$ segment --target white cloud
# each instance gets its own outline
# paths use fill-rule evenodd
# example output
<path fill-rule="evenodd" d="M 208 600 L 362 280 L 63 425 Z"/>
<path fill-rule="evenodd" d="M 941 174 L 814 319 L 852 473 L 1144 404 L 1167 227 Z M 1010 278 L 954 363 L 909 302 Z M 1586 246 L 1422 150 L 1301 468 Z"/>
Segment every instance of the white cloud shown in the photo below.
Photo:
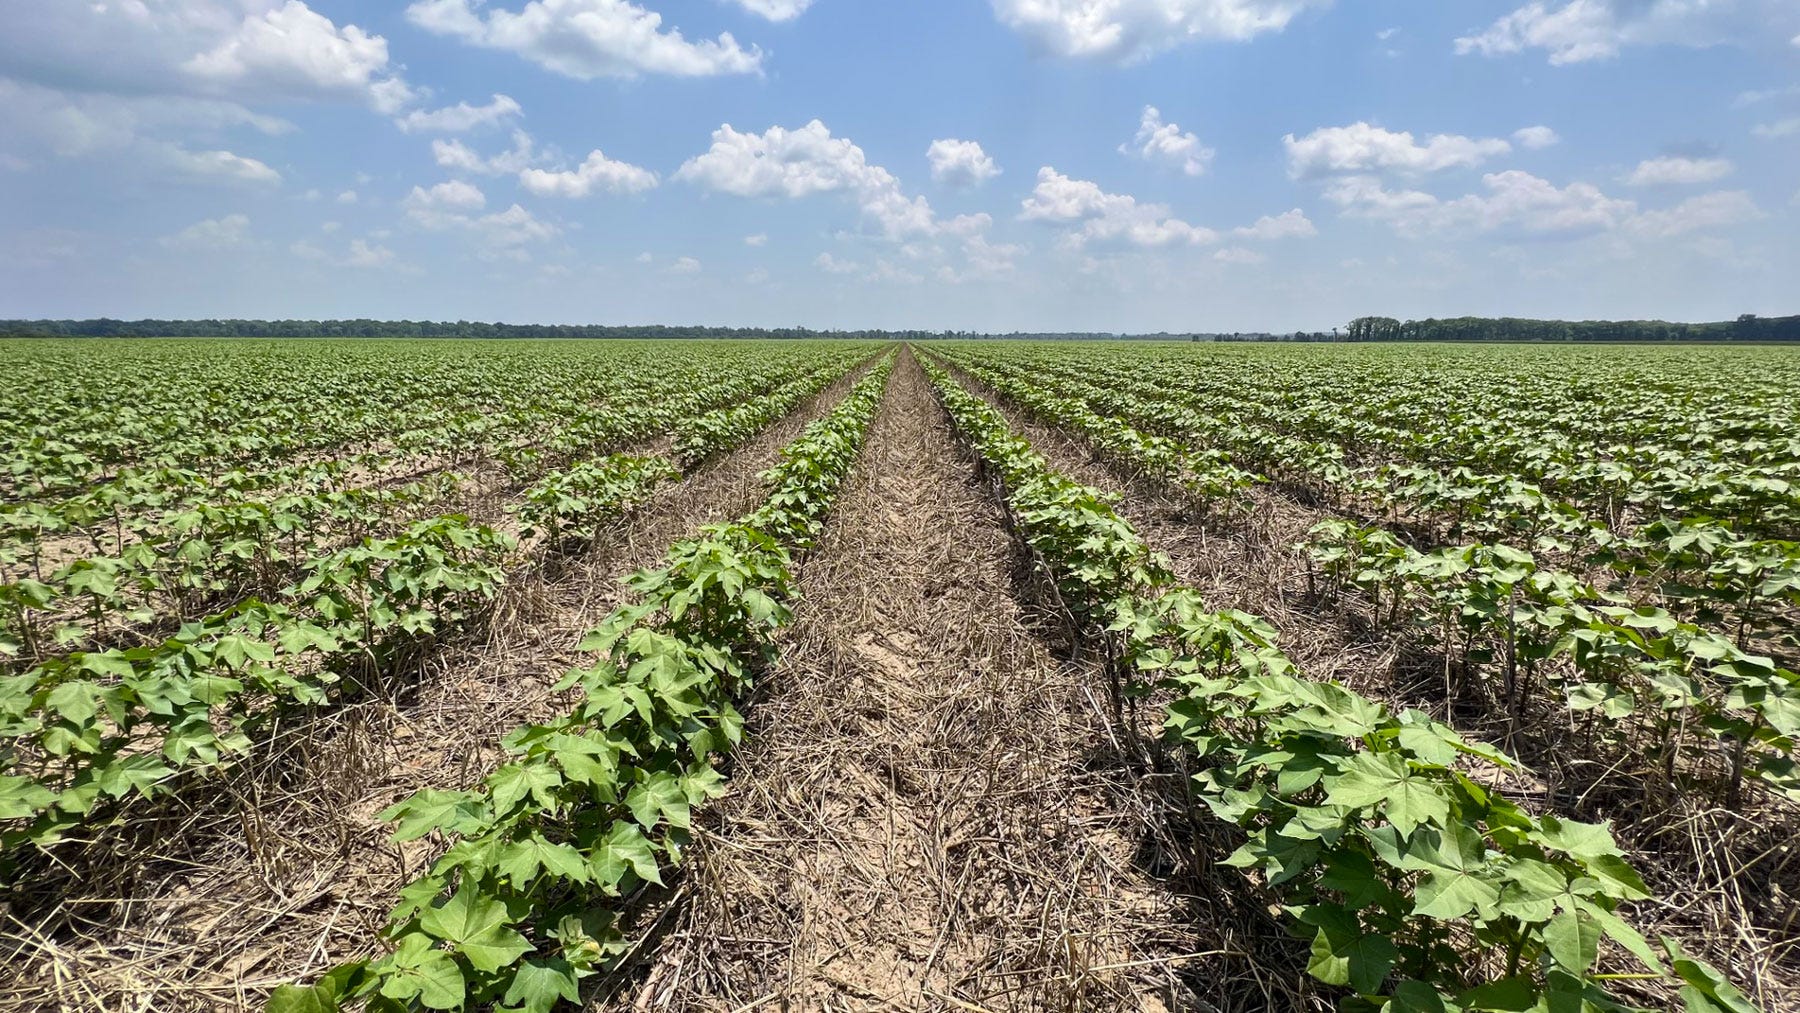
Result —
<path fill-rule="evenodd" d="M 1800 10 L 1789 0 L 1568 0 L 1560 5 L 1535 0 L 1499 18 L 1480 33 L 1455 39 L 1455 51 L 1460 54 L 1478 53 L 1489 56 L 1518 53 L 1530 49 L 1544 50 L 1553 66 L 1612 58 L 1627 46 L 1674 45 L 1701 47 L 1724 44 L 1748 45 L 1769 37 L 1771 27 L 1800 25 Z"/>
<path fill-rule="evenodd" d="M 1141 114 L 1139 128 L 1132 142 L 1119 148 L 1122 153 L 1177 168 L 1190 177 L 1202 175 L 1215 155 L 1214 150 L 1203 145 L 1195 134 L 1182 132 L 1177 124 L 1164 122 L 1158 109 L 1146 104 Z"/>
<path fill-rule="evenodd" d="M 232 249 L 249 245 L 250 219 L 245 214 L 235 213 L 216 219 L 206 219 L 189 226 L 178 233 L 159 240 L 160 244 L 169 249 L 205 251 Z"/>
<path fill-rule="evenodd" d="M 1299 139 L 1290 133 L 1283 138 L 1293 178 L 1316 178 L 1332 174 L 1395 171 L 1411 174 L 1422 174 L 1458 167 L 1473 167 L 1492 157 L 1512 151 L 1508 141 L 1496 138 L 1480 139 L 1448 134 L 1431 135 L 1420 145 L 1409 131 L 1395 132 L 1360 121 L 1349 126 L 1321 128 Z"/>
<path fill-rule="evenodd" d="M 1667 210 L 1645 212 L 1630 223 L 1633 230 L 1643 235 L 1659 238 L 1677 236 L 1699 231 L 1715 230 L 1756 220 L 1766 217 L 1745 191 L 1720 191 L 1690 198 Z"/>
<path fill-rule="evenodd" d="M 828 252 L 822 252 L 814 259 L 814 265 L 825 272 L 835 274 L 851 274 L 860 272 L 863 268 L 858 263 L 838 259 Z"/>
<path fill-rule="evenodd" d="M 1497 232 L 1533 236 L 1579 235 L 1610 230 L 1632 221 L 1638 209 L 1633 201 L 1610 198 L 1591 184 L 1576 182 L 1560 188 L 1548 181 L 1517 169 L 1483 176 L 1486 192 L 1444 201 L 1418 190 L 1388 191 L 1373 177 L 1354 176 L 1334 181 L 1323 194 L 1350 215 L 1385 221 L 1404 235 L 1450 232 L 1485 233 Z"/>
<path fill-rule="evenodd" d="M 501 123 L 520 115 L 523 110 L 516 101 L 504 94 L 495 94 L 487 105 L 474 106 L 464 102 L 432 111 L 416 110 L 397 120 L 398 126 L 405 132 L 464 132 Z"/>
<path fill-rule="evenodd" d="M 307 95 L 359 100 L 384 113 L 396 112 L 416 96 L 399 77 L 389 75 L 387 41 L 350 24 L 341 28 L 299 0 L 290 0 L 280 7 L 246 16 L 234 31 L 211 48 L 192 56 L 180 66 L 190 75 L 226 91 L 246 90 L 276 96 Z"/>
<path fill-rule="evenodd" d="M 340 204 L 350 205 L 358 203 L 359 197 L 358 192 L 352 189 L 343 191 L 338 194 L 335 201 Z"/>
<path fill-rule="evenodd" d="M 349 252 L 344 262 L 345 266 L 360 268 L 384 267 L 394 261 L 395 254 L 385 246 L 369 244 L 366 240 L 356 239 L 351 242 Z"/>
<path fill-rule="evenodd" d="M 487 175 L 507 175 L 520 173 L 543 160 L 529 134 L 522 130 L 515 130 L 512 135 L 513 144 L 510 149 L 490 157 L 484 157 L 458 139 L 439 139 L 431 141 L 434 159 L 439 166 L 453 171 L 470 172 Z"/>
<path fill-rule="evenodd" d="M 635 194 L 656 187 L 659 181 L 653 172 L 632 164 L 606 158 L 600 149 L 594 149 L 579 167 L 572 171 L 523 170 L 519 176 L 520 183 L 527 191 L 540 196 L 557 196 L 569 198 L 582 198 L 597 190 L 615 194 Z"/>
<path fill-rule="evenodd" d="M 1751 131 L 1753 135 L 1763 139 L 1773 139 L 1800 134 L 1800 116 L 1765 124 L 1759 124 L 1753 127 Z"/>
<path fill-rule="evenodd" d="M 1736 96 L 1732 104 L 1734 108 L 1743 108 L 1759 104 L 1774 99 L 1796 96 L 1800 96 L 1800 85 L 1792 85 L 1782 87 L 1758 90 L 1745 91 Z"/>
<path fill-rule="evenodd" d="M 1265 255 L 1256 251 L 1241 247 L 1228 247 L 1216 251 L 1213 255 L 1214 260 L 1225 263 L 1248 265 L 1260 264 L 1268 260 Z"/>
<path fill-rule="evenodd" d="M 713 133 L 710 150 L 686 161 L 675 174 L 676 179 L 742 197 L 797 199 L 821 193 L 843 193 L 856 200 L 865 216 L 877 224 L 887 239 L 933 234 L 940 227 L 924 197 L 907 198 L 897 178 L 881 166 L 869 164 L 864 151 L 847 138 L 833 137 L 823 123 L 816 119 L 793 131 L 775 125 L 761 134 L 739 132 L 726 123 Z"/>
<path fill-rule="evenodd" d="M 757 247 L 762 247 L 766 246 L 769 237 L 763 233 L 759 233 L 745 236 L 743 240 L 746 246 Z"/>
<path fill-rule="evenodd" d="M 1327 6 L 1331 0 L 991 0 L 999 21 L 1022 35 L 1038 50 L 1054 55 L 1126 62 L 1138 61 L 1185 42 L 1204 40 L 1242 41 L 1266 32 L 1280 31 L 1305 8 Z"/>
<path fill-rule="evenodd" d="M 701 262 L 696 258 L 689 256 L 679 256 L 667 269 L 670 274 L 695 274 L 700 272 L 702 268 Z"/>
<path fill-rule="evenodd" d="M 1720 158 L 1693 158 L 1678 156 L 1665 156 L 1642 161 L 1622 181 L 1635 186 L 1697 184 L 1715 181 L 1729 175 L 1735 168 L 1729 160 Z"/>
<path fill-rule="evenodd" d="M 1069 178 L 1047 166 L 1040 169 L 1033 194 L 1022 202 L 1021 220 L 1080 227 L 1064 233 L 1063 245 L 1077 250 L 1089 242 L 1118 240 L 1141 248 L 1214 242 L 1218 235 L 1210 229 L 1195 226 L 1172 216 L 1167 205 L 1139 203 L 1133 196 L 1106 193 L 1094 182 Z"/>
<path fill-rule="evenodd" d="M 636 256 L 635 261 L 640 264 L 651 264 L 654 260 L 654 255 L 645 250 Z"/>
<path fill-rule="evenodd" d="M 927 152 L 932 178 L 939 183 L 963 187 L 975 187 L 1000 174 L 1001 170 L 992 158 L 986 154 L 978 142 L 954 139 L 936 139 L 930 145 Z"/>
<path fill-rule="evenodd" d="M 417 220 L 424 224 L 425 220 L 444 213 L 478 210 L 486 206 L 486 198 L 482 191 L 472 184 L 459 180 L 451 180 L 426 188 L 414 186 L 403 202 L 403 206 Z"/>
<path fill-rule="evenodd" d="M 1386 221 L 1403 235 L 1415 236 L 1436 233 L 1498 233 L 1525 236 L 1575 236 L 1614 231 L 1647 239 L 1660 239 L 1726 228 L 1766 217 L 1745 191 L 1721 191 L 1690 198 L 1668 209 L 1642 211 L 1634 201 L 1611 198 L 1592 185 L 1578 182 L 1561 187 L 1522 171 L 1512 170 L 1482 177 L 1488 192 L 1445 201 L 1419 191 L 1387 191 L 1371 177 L 1352 177 L 1335 182 L 1325 190 L 1325 197 L 1342 207 L 1346 214 Z"/>
<path fill-rule="evenodd" d="M 1277 216 L 1262 216 L 1253 225 L 1234 229 L 1232 235 L 1242 238 L 1257 240 L 1276 240 L 1288 238 L 1309 238 L 1317 235 L 1317 229 L 1301 210 L 1296 208 Z"/>
<path fill-rule="evenodd" d="M 1513 133 L 1512 138 L 1522 148 L 1529 150 L 1540 150 L 1559 144 L 1562 138 L 1552 128 L 1539 125 L 1522 128 Z"/>
<path fill-rule="evenodd" d="M 483 15 L 480 0 L 419 0 L 407 8 L 407 17 L 416 25 L 433 33 L 454 36 L 474 45 L 512 52 L 546 69 L 581 80 L 609 77 L 630 78 L 644 73 L 691 77 L 760 72 L 763 53 L 755 47 L 742 48 L 728 32 L 714 39 L 690 42 L 677 30 L 663 31 L 661 15 L 623 0 L 532 0 L 517 12 L 489 7 Z"/>
<path fill-rule="evenodd" d="M 165 164 L 181 173 L 198 178 L 221 178 L 233 181 L 262 184 L 277 183 L 282 179 L 277 171 L 259 160 L 222 150 L 191 151 L 171 143 L 151 142 L 148 148 Z"/>
<path fill-rule="evenodd" d="M 486 198 L 479 188 L 461 180 L 452 180 L 426 188 L 415 186 L 401 203 L 409 219 L 422 228 L 434 231 L 462 231 L 474 236 L 489 254 L 524 259 L 518 247 L 555 238 L 562 230 L 555 225 L 541 220 L 516 203 L 503 211 L 480 216 L 473 214 L 486 206 Z"/>
<path fill-rule="evenodd" d="M 775 22 L 781 22 L 794 19 L 807 10 L 815 0 L 732 0 L 737 6 Z"/>
<path fill-rule="evenodd" d="M 342 268 L 369 269 L 397 266 L 395 253 L 388 247 L 359 238 L 351 241 L 343 254 L 335 254 L 307 240 L 297 241 L 289 247 L 290 252 L 299 258 Z"/>

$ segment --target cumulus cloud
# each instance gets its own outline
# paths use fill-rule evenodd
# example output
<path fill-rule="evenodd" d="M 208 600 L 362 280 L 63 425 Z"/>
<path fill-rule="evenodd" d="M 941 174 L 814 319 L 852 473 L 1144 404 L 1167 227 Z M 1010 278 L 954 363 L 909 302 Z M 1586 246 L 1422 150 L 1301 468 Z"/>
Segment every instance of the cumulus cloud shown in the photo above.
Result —
<path fill-rule="evenodd" d="M 206 219 L 189 226 L 176 234 L 162 238 L 159 243 L 166 248 L 178 250 L 209 251 L 234 249 L 249 245 L 250 219 L 244 214 L 234 213 L 215 219 Z"/>
<path fill-rule="evenodd" d="M 955 139 L 936 139 L 930 145 L 927 152 L 932 178 L 937 182 L 952 186 L 967 187 L 977 186 L 1000 174 L 1001 170 L 993 159 L 987 155 L 978 142 Z"/>
<path fill-rule="evenodd" d="M 486 197 L 478 187 L 461 180 L 451 180 L 428 188 L 415 186 L 401 203 L 409 220 L 426 230 L 464 232 L 474 237 L 488 254 L 521 258 L 520 247 L 553 239 L 562 232 L 558 226 L 541 220 L 516 203 L 502 211 L 485 215 L 474 214 L 486 207 Z"/>
<path fill-rule="evenodd" d="M 1539 125 L 1522 128 L 1513 133 L 1512 138 L 1520 147 L 1529 150 L 1540 150 L 1559 144 L 1562 138 L 1551 128 Z"/>
<path fill-rule="evenodd" d="M 553 72 L 584 81 L 604 77 L 631 78 L 646 74 L 692 77 L 761 72 L 762 52 L 755 47 L 742 48 L 728 32 L 714 39 L 690 42 L 677 30 L 663 30 L 661 15 L 624 0 L 533 0 L 517 11 L 491 7 L 483 9 L 480 0 L 419 0 L 407 7 L 407 18 L 418 27 L 477 46 L 508 51 Z"/>
<path fill-rule="evenodd" d="M 1025 38 L 1038 51 L 1062 57 L 1088 58 L 1128 63 L 1142 60 L 1186 42 L 1206 40 L 1242 41 L 1264 33 L 1281 31 L 1306 8 L 1328 6 L 1331 0 L 991 0 L 999 21 Z"/>
<path fill-rule="evenodd" d="M 512 148 L 489 157 L 483 156 L 459 139 L 439 139 L 431 141 L 434 160 L 439 166 L 452 171 L 491 175 L 508 175 L 520 173 L 545 160 L 545 156 L 538 151 L 531 136 L 523 130 L 515 130 L 512 135 Z"/>
<path fill-rule="evenodd" d="M 828 252 L 822 252 L 814 260 L 814 265 L 827 273 L 843 275 L 859 273 L 862 269 L 861 265 L 851 261 L 846 261 L 836 257 Z"/>
<path fill-rule="evenodd" d="M 1317 229 L 1301 210 L 1296 208 L 1277 216 L 1263 216 L 1250 226 L 1239 227 L 1231 231 L 1233 235 L 1240 238 L 1256 240 L 1276 240 L 1290 238 L 1309 238 L 1317 235 Z"/>
<path fill-rule="evenodd" d="M 1456 53 L 1495 56 L 1542 49 L 1553 66 L 1613 58 L 1628 46 L 1671 44 L 1702 47 L 1723 44 L 1747 45 L 1768 38 L 1772 27 L 1800 25 L 1800 11 L 1788 0 L 1655 0 L 1569 0 L 1560 4 L 1534 0 L 1497 19 L 1481 32 L 1455 39 Z"/>
<path fill-rule="evenodd" d="M 1800 134 L 1800 116 L 1764 124 L 1758 124 L 1752 128 L 1751 133 L 1755 136 L 1762 139 L 1773 139 Z"/>
<path fill-rule="evenodd" d="M 280 7 L 245 17 L 235 30 L 211 48 L 194 55 L 181 65 L 184 72 L 224 89 L 244 89 L 272 95 L 296 94 L 359 100 L 386 114 L 396 112 L 415 98 L 415 92 L 397 76 L 388 73 L 387 41 L 350 24 L 341 28 L 299 0 L 290 0 Z"/>
<path fill-rule="evenodd" d="M 1260 264 L 1267 260 L 1266 255 L 1256 251 L 1241 247 L 1228 247 L 1216 251 L 1213 255 L 1214 260 L 1224 263 L 1251 265 Z"/>
<path fill-rule="evenodd" d="M 1523 171 L 1513 170 L 1483 176 L 1486 192 L 1446 201 L 1417 190 L 1389 191 L 1376 178 L 1360 176 L 1337 180 L 1325 189 L 1325 197 L 1340 206 L 1347 214 L 1386 221 L 1402 234 L 1415 235 L 1438 232 L 1510 233 L 1544 236 L 1589 234 L 1619 227 L 1637 214 L 1635 202 L 1611 198 L 1590 184 L 1577 182 L 1561 187 Z"/>
<path fill-rule="evenodd" d="M 746 246 L 757 247 L 762 247 L 766 246 L 769 237 L 763 233 L 758 233 L 745 236 L 743 240 Z"/>
<path fill-rule="evenodd" d="M 775 22 L 782 22 L 796 18 L 810 7 L 814 0 L 730 0 L 735 4 L 745 10 Z"/>
<path fill-rule="evenodd" d="M 736 131 L 729 123 L 714 131 L 709 150 L 684 162 L 674 178 L 719 192 L 745 197 L 798 199 L 822 193 L 841 193 L 850 197 L 889 240 L 936 233 L 941 226 L 924 197 L 906 197 L 897 178 L 884 168 L 869 163 L 863 150 L 847 138 L 836 137 L 817 119 L 793 131 L 775 125 L 761 134 Z"/>
<path fill-rule="evenodd" d="M 1697 184 L 1715 181 L 1728 175 L 1735 169 L 1731 161 L 1721 158 L 1694 158 L 1679 156 L 1664 156 L 1643 161 L 1622 180 L 1630 185 L 1639 186 Z"/>
<path fill-rule="evenodd" d="M 396 254 L 388 247 L 359 238 L 351 241 L 343 253 L 334 253 L 307 240 L 298 241 L 289 247 L 290 252 L 303 259 L 342 268 L 361 269 L 371 269 L 396 266 Z"/>
<path fill-rule="evenodd" d="M 416 110 L 397 120 L 399 127 L 406 132 L 440 132 L 451 133 L 464 132 L 501 123 L 520 115 L 523 111 L 516 101 L 504 94 L 495 94 L 487 105 L 475 106 L 465 102 L 435 110 Z"/>
<path fill-rule="evenodd" d="M 162 142 L 147 142 L 142 146 L 146 153 L 178 173 L 200 179 L 216 179 L 257 184 L 271 184 L 280 182 L 281 176 L 277 171 L 259 160 L 224 150 L 192 151 L 172 143 Z"/>
<path fill-rule="evenodd" d="M 1172 216 L 1167 205 L 1139 202 L 1130 195 L 1106 193 L 1093 181 L 1072 179 L 1047 166 L 1040 169 L 1033 193 L 1022 202 L 1020 219 L 1071 227 L 1063 235 L 1064 246 L 1077 250 L 1091 241 L 1118 241 L 1140 247 L 1158 247 L 1181 244 L 1213 243 L 1218 237 L 1212 229 L 1195 226 Z"/>
<path fill-rule="evenodd" d="M 1325 189 L 1325 197 L 1350 215 L 1385 221 L 1403 235 L 1495 233 L 1525 237 L 1573 237 L 1613 231 L 1655 240 L 1734 226 L 1764 217 L 1749 196 L 1741 191 L 1716 192 L 1691 198 L 1669 209 L 1643 211 L 1635 201 L 1610 197 L 1589 183 L 1575 182 L 1561 187 L 1523 171 L 1513 170 L 1483 176 L 1485 192 L 1447 200 L 1416 190 L 1388 190 L 1374 177 L 1358 176 L 1335 181 Z"/>
<path fill-rule="evenodd" d="M 1663 238 L 1739 225 L 1765 217 L 1747 192 L 1741 191 L 1720 191 L 1690 198 L 1669 209 L 1645 212 L 1631 222 L 1632 230 L 1648 237 Z"/>
<path fill-rule="evenodd" d="M 293 130 L 292 123 L 250 108 L 261 103 L 346 102 L 393 114 L 417 96 L 389 61 L 386 41 L 353 25 L 339 26 L 298 0 L 132 0 L 120 3 L 54 3 L 26 5 L 0 34 L 0 135 L 69 158 L 108 154 L 113 165 L 156 168 L 193 179 L 276 182 L 280 175 L 260 160 L 224 149 L 217 133 L 246 127 L 269 135 Z"/>
<path fill-rule="evenodd" d="M 670 274 L 695 274 L 701 272 L 702 264 L 698 259 L 690 256 L 679 256 L 667 269 Z"/>
<path fill-rule="evenodd" d="M 582 198 L 597 190 L 615 194 L 636 194 L 655 187 L 658 183 L 657 176 L 651 171 L 629 163 L 609 159 L 598 149 L 594 149 L 580 166 L 571 171 L 550 171 L 539 169 L 526 169 L 519 174 L 520 185 L 535 195 Z"/>
<path fill-rule="evenodd" d="M 476 210 L 485 207 L 486 199 L 482 191 L 474 185 L 460 180 L 451 180 L 426 188 L 415 185 L 401 204 L 409 213 L 423 224 L 433 217 L 440 214 Z"/>
<path fill-rule="evenodd" d="M 1431 135 L 1419 144 L 1410 131 L 1395 132 L 1360 121 L 1349 126 L 1321 128 L 1299 139 L 1290 133 L 1284 137 L 1290 175 L 1297 179 L 1324 177 L 1331 174 L 1393 171 L 1411 174 L 1423 174 L 1459 167 L 1471 167 L 1512 150 L 1509 141 L 1496 138 L 1480 139 L 1448 134 Z"/>
<path fill-rule="evenodd" d="M 1182 132 L 1177 124 L 1164 122 L 1158 108 L 1146 104 L 1141 114 L 1139 128 L 1133 140 L 1119 149 L 1123 153 L 1175 168 L 1190 176 L 1202 176 L 1215 155 L 1214 150 L 1203 145 L 1195 134 Z"/>

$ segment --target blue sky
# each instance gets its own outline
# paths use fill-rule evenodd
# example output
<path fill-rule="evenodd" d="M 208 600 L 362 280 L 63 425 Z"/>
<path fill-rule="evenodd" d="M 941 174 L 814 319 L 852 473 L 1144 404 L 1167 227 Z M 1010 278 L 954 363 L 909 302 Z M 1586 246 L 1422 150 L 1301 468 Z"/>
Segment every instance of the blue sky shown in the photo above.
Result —
<path fill-rule="evenodd" d="M 1800 312 L 1800 3 L 1793 0 L 959 0 L 438 0 L 356 4 L 335 0 L 0 0 L 0 316 L 357 317 L 564 322 L 1143 331 L 1328 329 L 1362 313 L 1692 319 Z"/>

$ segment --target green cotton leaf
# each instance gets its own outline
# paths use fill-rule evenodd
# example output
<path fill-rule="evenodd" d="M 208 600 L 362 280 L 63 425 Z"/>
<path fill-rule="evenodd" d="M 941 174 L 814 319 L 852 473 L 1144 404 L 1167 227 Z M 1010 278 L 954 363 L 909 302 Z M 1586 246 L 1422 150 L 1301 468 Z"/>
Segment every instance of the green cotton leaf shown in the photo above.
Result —
<path fill-rule="evenodd" d="M 1402 980 L 1393 990 L 1389 1002 L 1383 1013 L 1449 1013 L 1444 996 L 1431 985 L 1415 979 Z"/>
<path fill-rule="evenodd" d="M 1546 949 L 1557 966 L 1572 975 L 1583 976 L 1596 959 L 1601 932 L 1600 926 L 1580 911 L 1568 910 L 1554 916 L 1541 928 Z"/>
<path fill-rule="evenodd" d="M 1320 981 L 1334 985 L 1347 985 L 1364 994 L 1375 994 L 1398 958 L 1398 950 L 1392 941 L 1378 933 L 1343 932 L 1322 926 L 1314 936 L 1307 971 Z"/>
<path fill-rule="evenodd" d="M 639 824 L 647 830 L 654 830 L 659 821 L 684 829 L 690 825 L 690 809 L 688 797 L 679 778 L 666 772 L 658 772 L 645 781 L 633 787 L 626 799 L 626 804 Z"/>
<path fill-rule="evenodd" d="M 344 999 L 353 996 L 364 984 L 368 977 L 368 961 L 358 961 L 334 968 L 309 987 L 287 984 L 277 986 L 272 993 L 266 1007 L 266 1013 L 339 1013 Z"/>
<path fill-rule="evenodd" d="M 410 935 L 403 939 L 400 948 L 388 958 L 389 972 L 383 976 L 380 995 L 399 1001 L 415 1000 L 425 1008 L 449 1010 L 461 1009 L 465 1006 L 467 985 L 463 972 L 451 955 L 433 947 L 430 938 L 420 935 Z"/>
<path fill-rule="evenodd" d="M 96 698 L 99 692 L 98 686 L 90 682 L 75 680 L 60 685 L 53 689 L 46 699 L 46 708 L 64 719 L 79 724 L 91 720 L 97 712 Z"/>
<path fill-rule="evenodd" d="M 56 801 L 56 794 L 28 778 L 0 775 L 0 820 L 32 817 Z"/>
<path fill-rule="evenodd" d="M 639 879 L 662 885 L 658 863 L 651 843 L 635 825 L 621 821 L 590 851 L 589 862 L 595 882 L 610 894 L 617 894 L 628 873 L 634 873 Z"/>
<path fill-rule="evenodd" d="M 1356 909 L 1368 907 L 1390 890 L 1378 873 L 1371 859 L 1358 851 L 1339 849 L 1327 854 L 1325 873 L 1319 879 L 1319 886 L 1341 893 L 1345 906 Z"/>
<path fill-rule="evenodd" d="M 511 763 L 498 768 L 486 781 L 493 810 L 497 814 L 509 813 L 517 803 L 530 796 L 540 809 L 552 810 L 558 807 L 553 790 L 563 782 L 560 772 L 546 763 Z"/>
<path fill-rule="evenodd" d="M 1540 830 L 1529 835 L 1540 843 L 1564 852 L 1577 859 L 1586 860 L 1603 856 L 1619 856 L 1623 854 L 1606 826 L 1565 820 L 1553 815 L 1546 815 L 1541 819 Z"/>
<path fill-rule="evenodd" d="M 1575 906 L 1594 920 L 1605 934 L 1642 961 L 1648 969 L 1660 974 L 1667 972 L 1657 953 L 1639 932 L 1612 912 L 1601 906 L 1584 900 L 1577 900 Z"/>
<path fill-rule="evenodd" d="M 1680 991 L 1685 1009 L 1690 1013 L 1760 1013 L 1756 1006 L 1739 990 L 1728 982 L 1724 976 L 1709 964 L 1687 956 L 1676 941 L 1665 937 L 1662 942 L 1670 957 L 1671 967 L 1684 984 Z"/>
<path fill-rule="evenodd" d="M 1474 911 L 1483 919 L 1492 917 L 1500 897 L 1500 888 L 1487 878 L 1486 845 L 1479 832 L 1465 825 L 1450 825 L 1439 833 L 1426 832 L 1414 838 L 1403 862 L 1404 868 L 1425 873 L 1415 889 L 1414 913 L 1443 921 L 1455 921 Z"/>
<path fill-rule="evenodd" d="M 117 798 L 123 798 L 134 790 L 147 799 L 151 797 L 151 790 L 160 780 L 174 772 L 155 755 L 140 755 L 115 760 L 95 769 L 94 782 L 103 794 Z"/>
<path fill-rule="evenodd" d="M 1610 897 L 1626 900 L 1648 900 L 1652 895 L 1636 870 L 1621 857 L 1609 855 L 1603 855 L 1587 860 L 1584 864 L 1587 875 L 1600 883 Z"/>
<path fill-rule="evenodd" d="M 379 818 L 386 822 L 399 822 L 393 838 L 402 842 L 417 839 L 435 830 L 458 833 L 478 828 L 484 824 L 488 810 L 480 795 L 471 792 L 425 789 L 379 814 Z"/>
<path fill-rule="evenodd" d="M 1360 753 L 1341 764 L 1340 773 L 1325 779 L 1327 799 L 1331 804 L 1357 808 L 1373 807 L 1403 834 L 1409 834 L 1422 823 L 1448 823 L 1450 803 L 1430 779 L 1412 774 L 1402 758 L 1393 754 Z"/>
<path fill-rule="evenodd" d="M 590 873 L 585 859 L 577 849 L 567 844 L 549 842 L 534 832 L 524 840 L 508 844 L 501 848 L 495 866 L 496 870 L 511 881 L 515 887 L 522 887 L 542 871 L 547 871 L 559 878 L 581 883 L 589 882 Z"/>
<path fill-rule="evenodd" d="M 497 900 L 483 895 L 475 885 L 465 884 L 451 899 L 422 911 L 419 918 L 421 929 L 450 943 L 469 960 L 471 967 L 492 974 L 534 948 L 523 935 L 508 926 L 506 906 Z"/>
<path fill-rule="evenodd" d="M 1466 1011 L 1493 1011 L 1497 1013 L 1522 1013 L 1544 1009 L 1538 1004 L 1538 992 L 1533 982 L 1527 977 L 1520 976 L 1501 979 L 1476 986 L 1457 996 L 1455 1002 L 1457 1007 Z"/>
<path fill-rule="evenodd" d="M 526 1013 L 549 1013 L 560 1000 L 578 1004 L 580 997 L 576 972 L 571 964 L 564 960 L 551 960 L 546 962 L 527 961 L 517 966 L 514 978 L 504 997 L 505 1003 Z"/>
<path fill-rule="evenodd" d="M 1555 866 L 1531 858 L 1518 858 L 1508 863 L 1502 873 L 1502 885 L 1498 909 L 1501 913 L 1528 922 L 1543 922 L 1551 918 L 1559 908 L 1567 908 L 1576 899 L 1570 891 L 1570 884 L 1562 871 Z"/>

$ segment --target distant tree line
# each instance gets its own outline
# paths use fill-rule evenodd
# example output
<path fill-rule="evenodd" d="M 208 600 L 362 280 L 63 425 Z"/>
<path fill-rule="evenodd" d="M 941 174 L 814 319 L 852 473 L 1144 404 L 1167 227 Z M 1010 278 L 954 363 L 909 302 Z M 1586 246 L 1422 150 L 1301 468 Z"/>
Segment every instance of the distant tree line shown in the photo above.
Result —
<path fill-rule="evenodd" d="M 678 327 L 655 325 L 506 324 L 473 321 L 283 320 L 204 319 L 200 320 L 0 320 L 0 336 L 65 337 L 459 338 L 464 339 L 835 339 L 924 340 L 950 338 L 1032 340 L 1117 340 L 1351 342 L 1409 341 L 1514 342 L 1800 342 L 1800 316 L 1764 317 L 1746 314 L 1733 321 L 1710 323 L 1675 323 L 1663 321 L 1570 321 L 1469 317 L 1401 321 L 1392 317 L 1363 316 L 1329 332 L 1203 332 L 1132 334 L 1105 332 L 1012 332 L 1000 334 L 958 330 L 818 330 L 807 328 Z"/>
<path fill-rule="evenodd" d="M 1358 341 L 1656 342 L 1800 342 L 1800 316 L 1767 317 L 1745 314 L 1732 321 L 1705 323 L 1678 323 L 1663 321 L 1571 321 L 1468 317 L 1401 321 L 1390 317 L 1360 317 L 1350 323 L 1343 340 Z"/>
<path fill-rule="evenodd" d="M 284 320 L 212 319 L 182 320 L 119 320 L 105 318 L 88 320 L 0 320 L 0 334 L 20 336 L 75 337 L 243 337 L 298 338 L 325 337 L 390 338 L 549 339 L 729 339 L 752 338 L 830 339 L 880 337 L 899 340 L 935 338 L 939 332 L 911 331 L 817 330 L 806 328 L 755 328 L 585 325 L 557 324 L 549 325 L 492 323 L 476 321 Z"/>

